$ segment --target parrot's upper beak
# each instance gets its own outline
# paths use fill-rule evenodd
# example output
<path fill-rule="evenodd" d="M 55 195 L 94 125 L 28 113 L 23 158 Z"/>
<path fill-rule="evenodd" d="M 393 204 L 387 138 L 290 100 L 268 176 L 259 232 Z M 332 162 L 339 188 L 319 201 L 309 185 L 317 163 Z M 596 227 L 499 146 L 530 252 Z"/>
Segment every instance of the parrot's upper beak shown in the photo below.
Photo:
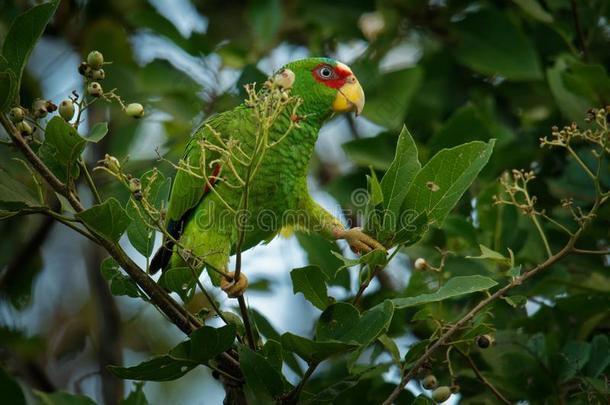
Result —
<path fill-rule="evenodd" d="M 361 115 L 365 102 L 365 97 L 364 92 L 356 77 L 352 74 L 346 78 L 346 83 L 339 88 L 335 99 L 332 104 L 332 111 L 340 113 L 354 111 L 357 115 Z"/>

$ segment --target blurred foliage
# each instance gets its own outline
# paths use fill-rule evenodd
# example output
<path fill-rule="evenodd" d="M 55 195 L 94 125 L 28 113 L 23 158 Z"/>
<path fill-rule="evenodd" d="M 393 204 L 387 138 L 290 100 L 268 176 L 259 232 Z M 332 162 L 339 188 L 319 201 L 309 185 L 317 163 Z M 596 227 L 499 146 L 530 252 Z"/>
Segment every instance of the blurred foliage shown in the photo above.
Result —
<path fill-rule="evenodd" d="M 133 1 L 62 1 L 43 36 L 45 44 L 60 43 L 66 50 L 39 52 L 24 69 L 20 100 L 25 107 L 43 95 L 57 103 L 78 87 L 59 94 L 43 94 L 45 83 L 79 76 L 75 68 L 53 75 L 54 62 L 75 51 L 82 60 L 92 48 L 101 51 L 107 59 L 105 89 L 119 88 L 124 100 L 144 103 L 148 117 L 138 122 L 126 116 L 116 104 L 95 105 L 88 112 L 89 123 L 109 120 L 109 135 L 97 143 L 84 145 L 92 163 L 107 154 L 131 158 L 123 163 L 124 170 L 140 177 L 154 165 L 170 178 L 173 167 L 155 162 L 154 154 L 137 153 L 153 134 L 167 160 L 178 161 L 193 129 L 205 118 L 240 104 L 245 83 L 264 80 L 268 64 L 275 68 L 298 52 L 348 58 L 368 97 L 363 117 L 374 125 L 359 125 L 360 117 L 346 127 L 330 127 L 353 138 L 342 145 L 351 164 L 341 166 L 320 156 L 314 159 L 313 176 L 347 210 L 354 210 L 353 190 L 366 187 L 366 175 L 381 177 L 391 166 L 400 130 L 405 122 L 415 142 L 423 166 L 440 150 L 473 141 L 497 140 L 488 164 L 451 213 L 445 213 L 420 242 L 402 250 L 403 265 L 421 256 L 436 265 L 445 259 L 442 278 L 489 277 L 503 282 L 510 271 L 502 262 L 464 258 L 481 255 L 481 244 L 502 257 L 511 255 L 525 269 L 545 260 L 544 247 L 532 223 L 512 206 L 494 204 L 492 197 L 501 191 L 497 179 L 503 171 L 515 168 L 533 169 L 537 178 L 532 184 L 538 208 L 566 224 L 571 218 L 560 201 L 569 197 L 585 209 L 593 204 L 594 192 L 589 178 L 565 151 L 539 148 L 539 138 L 572 121 L 586 128 L 585 111 L 610 103 L 610 2 L 603 0 L 424 1 L 314 0 L 192 1 L 192 9 L 174 6 L 188 15 L 170 17 L 171 2 Z M 390 342 L 397 337 L 403 357 L 406 340 L 410 346 L 407 362 L 419 353 L 439 324 L 456 321 L 485 294 L 453 295 L 451 301 L 424 300 L 416 307 L 407 304 L 415 296 L 435 297 L 439 277 L 435 272 L 414 272 L 411 265 L 397 266 L 395 276 L 409 281 L 395 290 L 371 287 L 362 299 L 362 314 L 343 303 L 332 304 L 325 285 L 353 294 L 347 270 L 335 272 L 342 262 L 329 251 L 338 247 L 313 235 L 297 235 L 311 265 L 316 265 L 315 280 L 304 280 L 301 273 L 293 273 L 294 290 L 324 310 L 310 337 L 275 332 L 267 320 L 274 315 L 256 313 L 255 322 L 266 344 L 261 352 L 240 351 L 254 404 L 263 402 L 299 381 L 281 375 L 283 361 L 292 370 L 301 370 L 293 353 L 310 362 L 332 357 L 310 379 L 301 398 L 312 403 L 331 400 L 335 403 L 381 403 L 396 385 L 396 349 Z M 512 402 L 586 404 L 607 403 L 610 359 L 610 283 L 608 255 L 573 255 L 493 304 L 476 319 L 462 346 L 487 380 Z M 88 307 L 63 314 L 61 308 L 50 309 L 55 328 L 40 328 L 42 336 L 30 336 L 13 322 L 28 305 L 33 284 L 45 265 L 38 253 L 52 226 L 37 216 L 7 218 L 0 222 L 0 289 L 4 310 L 0 332 L 0 391 L 15 404 L 26 402 L 17 378 L 26 391 L 27 400 L 51 404 L 68 403 L 62 389 L 76 391 L 72 382 L 89 372 L 77 366 L 49 387 L 36 373 L 52 373 L 46 363 L 58 341 L 81 349 L 84 335 L 94 334 L 71 326 L 67 319 L 91 319 Z M 430 367 L 442 385 L 459 384 L 463 404 L 495 404 L 499 400 L 481 383 L 465 358 L 454 352 L 450 369 L 441 352 L 431 358 Z M 36 201 L 35 185 L 14 151 L 0 144 L 0 192 L 4 196 L 0 212 L 9 211 L 22 201 Z M 609 249 L 610 210 L 605 205 L 578 245 L 587 250 Z M 170 362 L 180 376 L 197 365 L 190 359 L 166 355 L 169 343 L 150 345 L 126 337 L 115 344 L 165 355 L 151 360 Z M 9 60 L 0 58 L 0 90 L 3 97 L 15 92 L 7 65 L 19 71 L 27 56 L 4 48 L 3 55 L 18 54 Z M 14 0 L 0 3 L 0 38 L 5 39 L 10 24 L 31 2 Z M 116 294 L 139 296 L 137 287 L 111 263 L 106 263 L 106 275 Z M 125 202 L 129 195 L 103 175 L 94 175 L 104 195 Z M 555 251 L 564 245 L 566 236 L 550 223 L 544 223 L 550 247 Z M 495 344 L 486 350 L 475 347 L 473 338 L 485 334 L 494 334 Z M 141 385 L 136 386 L 123 404 L 146 404 Z M 124 320 L 129 337 L 153 326 Z M 427 403 L 425 399 L 404 391 L 395 403 Z M 343 331 L 330 333 L 326 328 L 336 319 L 349 320 Z M 140 233 L 139 252 L 150 252 L 150 239 Z M 71 162 L 57 161 L 53 167 L 67 177 Z M 604 188 L 610 186 L 610 173 L 606 164 L 599 175 Z M 589 163 L 589 147 L 584 143 L 575 150 Z M 200 22 L 200 29 L 190 32 L 184 28 L 193 18 Z M 373 318 L 366 337 L 360 322 L 367 317 Z M 92 400 L 74 395 L 69 403 L 88 404 Z M 117 239 L 124 229 L 102 229 Z M 372 347 L 339 356 L 365 343 Z M 388 310 L 387 299 L 404 303 Z M 311 298 L 322 285 L 325 295 Z M 260 285 L 274 292 L 274 283 Z M 128 228 L 135 240 L 139 229 Z M 66 203 L 52 196 L 57 207 Z M 357 226 L 364 218 L 350 217 Z M 115 210 L 110 202 L 100 209 Z"/>

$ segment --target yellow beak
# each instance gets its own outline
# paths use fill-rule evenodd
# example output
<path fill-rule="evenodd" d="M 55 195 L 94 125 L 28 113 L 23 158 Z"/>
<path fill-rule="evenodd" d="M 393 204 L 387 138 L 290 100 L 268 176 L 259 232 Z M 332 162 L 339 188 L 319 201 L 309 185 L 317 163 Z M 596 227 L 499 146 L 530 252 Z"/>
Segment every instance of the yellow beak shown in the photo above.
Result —
<path fill-rule="evenodd" d="M 354 75 L 352 75 L 347 78 L 346 84 L 339 88 L 335 99 L 332 104 L 332 109 L 334 112 L 341 113 L 353 111 L 358 115 L 360 115 L 363 109 L 365 101 L 365 97 L 363 89 Z"/>

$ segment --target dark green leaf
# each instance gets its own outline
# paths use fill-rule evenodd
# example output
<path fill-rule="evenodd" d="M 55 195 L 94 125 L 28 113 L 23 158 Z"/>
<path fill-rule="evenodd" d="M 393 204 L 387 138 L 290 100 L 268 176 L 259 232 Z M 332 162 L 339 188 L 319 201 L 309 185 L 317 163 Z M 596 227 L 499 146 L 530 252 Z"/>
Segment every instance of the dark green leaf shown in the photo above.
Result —
<path fill-rule="evenodd" d="M 309 363 L 314 362 L 321 362 L 329 357 L 353 350 L 361 346 L 355 342 L 349 343 L 334 341 L 329 341 L 319 342 L 310 340 L 306 338 L 289 333 L 286 333 L 281 336 L 281 343 L 283 348 L 288 351 L 293 352 L 304 360 Z"/>
<path fill-rule="evenodd" d="M 58 6 L 60 0 L 56 0 L 35 6 L 16 17 L 12 23 L 5 37 L 2 49 L 2 53 L 3 59 L 0 63 L 0 71 L 5 71 L 9 68 L 13 75 L 11 89 L 13 93 L 7 98 L 11 101 L 19 95 L 17 93 L 20 86 L 22 75 L 30 55 L 35 45 Z"/>
<path fill-rule="evenodd" d="M 603 373 L 606 368 L 610 365 L 610 345 L 608 336 L 604 335 L 597 335 L 592 339 L 591 348 L 590 359 L 586 367 L 586 374 L 591 377 L 597 377 Z"/>
<path fill-rule="evenodd" d="M 175 267 L 164 271 L 158 284 L 171 291 L 178 293 L 183 300 L 188 300 L 190 290 L 195 286 L 196 282 L 193 272 L 190 267 Z"/>
<path fill-rule="evenodd" d="M 108 131 L 108 126 L 107 122 L 99 122 L 94 125 L 91 129 L 88 137 L 84 139 L 89 142 L 97 143 L 103 139 L 106 135 Z"/>
<path fill-rule="evenodd" d="M 38 152 L 40 157 L 60 180 L 65 181 L 69 178 L 77 178 L 79 173 L 79 168 L 76 163 L 82 152 L 85 146 L 86 142 L 83 138 L 79 136 L 75 129 L 62 118 L 56 116 L 51 119 L 46 126 L 45 139 Z"/>
<path fill-rule="evenodd" d="M 475 179 L 478 174 L 487 163 L 491 155 L 495 143 L 492 139 L 489 143 L 473 142 L 449 149 L 445 149 L 436 154 L 422 169 L 415 178 L 403 204 L 402 211 L 411 210 L 418 212 L 427 212 L 428 220 L 440 227 L 447 215 L 456 204 Z"/>
<path fill-rule="evenodd" d="M 560 353 L 559 378 L 562 383 L 574 377 L 585 365 L 589 360 L 591 352 L 591 346 L 588 342 L 573 341 L 569 341 L 564 347 Z"/>
<path fill-rule="evenodd" d="M 0 112 L 1 112 L 9 108 L 12 104 L 16 86 L 16 77 L 13 71 L 9 69 L 0 72 Z M 5 66 L 0 60 L 0 67 Z"/>
<path fill-rule="evenodd" d="M 269 44 L 274 38 L 282 22 L 282 13 L 281 2 L 278 0 L 256 0 L 249 3 L 249 20 L 254 32 L 264 45 Z"/>
<path fill-rule="evenodd" d="M 232 323 L 219 328 L 215 328 L 207 326 L 203 326 L 192 333 L 190 336 L 191 345 L 190 350 L 190 359 L 203 364 L 210 360 L 221 353 L 229 349 L 234 344 L 236 333 L 236 327 Z"/>
<path fill-rule="evenodd" d="M 21 388 L 17 381 L 13 377 L 8 374 L 4 368 L 0 367 L 0 393 L 2 393 L 2 398 L 3 402 L 13 405 L 25 405 L 26 403 L 25 397 Z"/>
<path fill-rule="evenodd" d="M 138 383 L 134 383 L 134 389 L 130 392 L 128 396 L 120 402 L 120 405 L 148 405 L 148 401 L 145 395 L 143 389 L 144 385 L 143 381 Z"/>
<path fill-rule="evenodd" d="M 325 275 L 318 266 L 307 266 L 302 268 L 298 268 L 291 271 L 291 276 L 294 294 L 302 293 L 307 300 L 319 309 L 323 310 L 332 303 L 332 299 L 327 294 L 327 288 L 325 282 L 327 279 Z"/>
<path fill-rule="evenodd" d="M 117 242 L 120 238 L 127 228 L 131 221 L 128 215 L 115 198 L 112 197 L 100 204 L 95 205 L 84 211 L 76 214 L 77 217 L 83 221 L 86 225 L 97 233 L 112 241 Z"/>
<path fill-rule="evenodd" d="M 487 277 L 476 275 L 471 276 L 459 276 L 449 279 L 440 289 L 433 293 L 419 295 L 414 297 L 400 298 L 393 299 L 392 301 L 396 309 L 401 309 L 428 303 L 442 301 L 450 298 L 481 291 L 487 290 L 497 285 L 497 282 Z"/>
<path fill-rule="evenodd" d="M 120 296 L 128 296 L 134 298 L 140 297 L 140 293 L 139 289 L 137 285 L 131 278 L 123 274 L 119 274 L 114 276 L 111 280 L 110 285 L 110 290 L 113 295 Z"/>
<path fill-rule="evenodd" d="M 240 366 L 245 378 L 247 385 L 258 401 L 267 402 L 281 395 L 284 390 L 284 386 L 282 376 L 278 370 L 272 366 L 266 358 L 244 346 L 240 352 Z"/>
<path fill-rule="evenodd" d="M 457 56 L 462 63 L 483 74 L 494 75 L 500 75 L 513 80 L 536 80 L 542 78 L 542 72 L 536 51 L 529 39 L 508 17 L 506 13 L 489 8 L 467 14 L 465 19 L 459 22 L 457 26 L 461 41 L 457 49 Z"/>
<path fill-rule="evenodd" d="M 273 340 L 267 340 L 264 345 L 261 352 L 262 354 L 267 360 L 271 366 L 272 366 L 281 373 L 282 366 L 283 362 L 283 349 L 279 341 Z"/>
<path fill-rule="evenodd" d="M 386 300 L 385 302 L 376 306 L 360 315 L 357 309 L 353 306 L 349 304 L 340 302 L 332 305 L 322 313 L 316 327 L 316 341 L 327 341 L 329 340 L 347 342 L 345 343 L 356 342 L 366 346 L 372 343 L 377 337 L 386 332 L 389 327 L 394 311 L 394 307 L 390 301 Z"/>
<path fill-rule="evenodd" d="M 549 13 L 539 4 L 538 0 L 512 0 L 528 14 L 539 21 L 545 23 L 549 23 L 553 22 L 553 16 Z"/>
<path fill-rule="evenodd" d="M 176 359 L 168 355 L 156 357 L 132 367 L 128 367 L 108 366 L 107 368 L 111 373 L 120 378 L 125 379 L 145 381 L 169 381 L 177 379 L 181 377 L 198 365 L 197 363 L 188 360 Z"/>
<path fill-rule="evenodd" d="M 0 201 L 5 202 L 18 203 L 22 203 L 23 205 L 32 207 L 41 205 L 41 202 L 37 201 L 37 198 L 33 196 L 29 188 L 25 186 L 23 182 L 16 179 L 4 170 L 0 169 Z"/>
<path fill-rule="evenodd" d="M 101 264 L 101 273 L 105 280 L 110 281 L 116 276 L 120 274 L 119 265 L 114 258 L 110 257 L 106 257 Z"/>
<path fill-rule="evenodd" d="M 400 213 L 400 209 L 411 184 L 421 167 L 418 157 L 418 152 L 414 141 L 406 126 L 403 126 L 397 142 L 395 157 L 382 179 L 381 184 L 384 206 L 388 213 L 384 217 L 383 226 L 385 230 L 395 230 Z"/>

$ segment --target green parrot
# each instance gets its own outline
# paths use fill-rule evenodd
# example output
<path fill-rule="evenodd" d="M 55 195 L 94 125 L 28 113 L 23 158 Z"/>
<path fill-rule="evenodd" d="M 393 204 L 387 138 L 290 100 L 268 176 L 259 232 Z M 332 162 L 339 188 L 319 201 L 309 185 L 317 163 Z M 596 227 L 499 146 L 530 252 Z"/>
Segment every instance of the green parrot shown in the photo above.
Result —
<path fill-rule="evenodd" d="M 211 117 L 198 129 L 186 148 L 183 161 L 190 165 L 196 165 L 203 161 L 209 169 L 204 176 L 196 176 L 186 170 L 178 170 L 172 188 L 166 216 L 168 233 L 172 238 L 165 238 L 164 242 L 151 261 L 151 272 L 185 265 L 190 256 L 201 258 L 199 266 L 206 267 L 214 284 L 219 285 L 231 297 L 239 297 L 248 286 L 247 277 L 242 274 L 236 281 L 227 267 L 230 257 L 239 243 L 241 251 L 273 238 L 283 227 L 293 227 L 319 233 L 330 240 L 345 239 L 356 253 L 385 248 L 359 228 L 345 229 L 341 222 L 315 202 L 309 194 L 307 186 L 308 166 L 320 128 L 335 113 L 361 113 L 364 106 L 364 93 L 357 79 L 348 66 L 331 58 L 314 57 L 291 62 L 280 69 L 268 82 L 277 85 L 300 102 L 296 109 L 284 108 L 268 129 L 268 139 L 276 144 L 266 150 L 248 187 L 247 202 L 247 215 L 239 229 L 235 214 L 229 207 L 240 207 L 244 196 L 244 189 L 235 186 L 235 179 L 247 177 L 246 166 L 222 164 L 217 147 L 201 148 L 203 140 L 208 145 L 239 145 L 234 154 L 246 156 L 257 153 L 255 149 L 255 139 L 260 126 L 252 105 L 245 102 L 236 108 Z"/>

